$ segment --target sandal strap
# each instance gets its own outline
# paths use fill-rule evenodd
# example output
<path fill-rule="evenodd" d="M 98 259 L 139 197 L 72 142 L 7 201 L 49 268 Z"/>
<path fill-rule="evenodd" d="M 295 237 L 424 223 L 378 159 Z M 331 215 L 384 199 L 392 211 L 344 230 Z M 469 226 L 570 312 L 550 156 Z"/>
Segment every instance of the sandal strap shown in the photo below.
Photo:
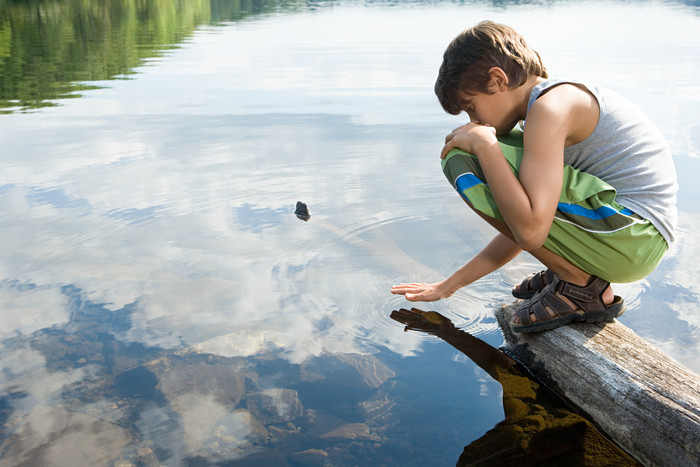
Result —
<path fill-rule="evenodd" d="M 518 289 L 523 292 L 538 291 L 542 290 L 542 289 L 553 281 L 554 273 L 550 269 L 546 269 L 538 272 L 533 273 L 527 276 L 521 283 Z"/>
<path fill-rule="evenodd" d="M 550 319 L 562 317 L 574 313 L 579 310 L 572 310 L 569 304 L 554 293 L 555 289 L 553 285 L 551 293 L 542 293 L 536 304 L 537 306 L 534 311 L 537 316 L 538 320 L 545 319 Z M 541 318 L 538 314 L 538 307 L 542 308 Z M 554 317 L 549 313 L 554 313 Z M 546 311 L 548 307 L 550 311 Z"/>
<path fill-rule="evenodd" d="M 530 318 L 534 317 L 540 322 L 564 317 L 573 313 L 579 314 L 594 311 L 601 311 L 607 308 L 602 299 L 602 295 L 610 283 L 594 275 L 586 286 L 578 286 L 562 280 L 555 276 L 552 283 L 547 286 L 532 299 L 516 311 L 522 325 L 528 325 L 535 322 Z M 569 304 L 554 293 L 556 292 L 567 298 L 576 305 L 577 309 L 573 310 Z"/>
<path fill-rule="evenodd" d="M 578 286 L 562 280 L 556 277 L 553 282 L 553 286 L 558 293 L 566 297 L 576 304 L 579 308 L 585 312 L 601 310 L 607 308 L 602 299 L 602 293 L 606 290 L 610 283 L 596 276 L 593 275 L 586 286 Z"/>
<path fill-rule="evenodd" d="M 521 324 L 528 325 L 537 322 L 549 320 L 551 318 L 545 307 L 546 306 L 542 306 L 539 299 L 535 299 L 535 301 L 529 303 L 528 305 L 516 310 L 516 312 L 519 316 Z M 531 318 L 533 314 L 536 319 L 532 320 Z"/>
<path fill-rule="evenodd" d="M 530 290 L 540 290 L 546 286 L 549 282 L 545 282 L 545 277 L 546 271 L 544 270 L 534 274 L 530 279 Z"/>
<path fill-rule="evenodd" d="M 567 303 L 554 293 L 555 284 L 550 284 L 533 298 L 515 311 L 519 318 L 522 325 L 528 325 L 535 322 L 542 322 L 560 318 L 576 312 Z M 530 318 L 536 317 L 534 321 Z"/>
<path fill-rule="evenodd" d="M 540 322 L 549 320 L 570 314 L 569 312 L 559 313 L 559 307 L 556 306 L 555 301 L 562 301 L 553 294 L 543 294 L 540 299 L 533 303 L 530 312 L 534 314 L 538 322 Z M 554 313 L 553 317 L 547 309 L 548 308 Z M 553 296 L 554 301 L 550 300 Z"/>
<path fill-rule="evenodd" d="M 528 275 L 520 284 L 518 290 L 523 292 L 527 292 L 530 291 L 530 287 L 532 276 L 533 275 Z"/>

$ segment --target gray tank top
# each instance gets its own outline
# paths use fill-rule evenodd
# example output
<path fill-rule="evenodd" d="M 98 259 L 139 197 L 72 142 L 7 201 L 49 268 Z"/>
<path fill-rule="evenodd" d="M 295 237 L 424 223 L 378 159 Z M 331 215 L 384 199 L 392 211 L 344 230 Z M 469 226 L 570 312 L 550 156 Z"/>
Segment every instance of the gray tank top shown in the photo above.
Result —
<path fill-rule="evenodd" d="M 533 87 L 528 104 L 528 111 L 535 101 L 546 90 L 563 83 L 571 83 L 583 86 L 592 93 L 598 102 L 600 111 L 599 121 L 593 133 L 584 141 L 564 148 L 564 162 L 579 170 L 596 176 L 616 189 L 618 203 L 652 222 L 669 244 L 673 241 L 677 222 L 676 195 L 678 188 L 673 160 L 669 149 L 659 131 L 635 106 L 621 96 L 607 89 L 575 81 L 563 80 L 547 80 Z"/>

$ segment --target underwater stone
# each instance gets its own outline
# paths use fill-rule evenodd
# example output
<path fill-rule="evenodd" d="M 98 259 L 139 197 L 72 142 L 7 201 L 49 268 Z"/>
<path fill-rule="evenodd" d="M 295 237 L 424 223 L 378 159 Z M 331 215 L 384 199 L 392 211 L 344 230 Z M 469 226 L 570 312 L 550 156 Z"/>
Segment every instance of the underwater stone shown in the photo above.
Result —
<path fill-rule="evenodd" d="M 260 421 L 264 424 L 290 422 L 300 417 L 303 413 L 303 407 L 299 398 L 297 391 L 290 389 L 268 389 L 261 392 L 246 394 L 246 401 L 248 409 Z"/>
<path fill-rule="evenodd" d="M 229 364 L 209 364 L 195 355 L 182 359 L 165 357 L 145 365 L 159 378 L 158 389 L 170 400 L 184 394 L 212 395 L 221 404 L 228 407 L 235 407 L 243 397 L 245 390 L 245 379 L 248 373 L 242 369 L 237 361 L 233 361 Z"/>
<path fill-rule="evenodd" d="M 131 440 L 131 435 L 125 430 L 113 424 L 105 422 L 83 414 L 68 412 L 57 408 L 38 406 L 22 420 L 17 430 L 5 440 L 0 449 L 3 454 L 2 465 L 56 465 L 56 459 L 61 459 L 62 465 L 108 465 L 120 454 L 122 450 Z"/>
<path fill-rule="evenodd" d="M 372 355 L 352 354 L 334 354 L 333 357 L 351 367 L 355 369 L 360 375 L 367 386 L 374 389 L 378 388 L 389 379 L 394 377 L 396 373 L 387 366 Z"/>
<path fill-rule="evenodd" d="M 378 437 L 371 434 L 369 426 L 364 423 L 348 423 L 336 428 L 321 436 L 321 438 L 325 439 L 348 440 L 378 440 Z"/>
<path fill-rule="evenodd" d="M 321 466 L 325 465 L 329 454 L 325 451 L 320 449 L 308 449 L 306 450 L 297 452 L 290 454 L 290 459 L 294 462 L 305 465 L 316 466 Z"/>

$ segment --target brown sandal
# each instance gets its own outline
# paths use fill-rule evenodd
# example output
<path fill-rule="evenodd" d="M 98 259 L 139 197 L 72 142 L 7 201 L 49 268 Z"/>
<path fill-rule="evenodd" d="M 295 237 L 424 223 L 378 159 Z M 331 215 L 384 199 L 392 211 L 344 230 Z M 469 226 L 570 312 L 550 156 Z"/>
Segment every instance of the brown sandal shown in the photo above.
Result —
<path fill-rule="evenodd" d="M 512 289 L 512 295 L 519 299 L 530 299 L 538 292 L 545 288 L 548 284 L 552 283 L 555 274 L 550 269 L 546 269 L 539 272 L 533 273 L 527 276 L 518 287 Z"/>
<path fill-rule="evenodd" d="M 615 296 L 613 302 L 609 305 L 605 305 L 602 299 L 603 293 L 611 283 L 593 275 L 586 286 L 578 286 L 562 280 L 554 275 L 553 282 L 540 291 L 532 300 L 524 303 L 514 311 L 514 315 L 518 316 L 521 324 L 510 323 L 514 332 L 529 333 L 553 329 L 567 324 L 574 321 L 593 323 L 613 320 L 624 313 L 626 308 L 624 301 L 621 297 Z M 557 295 L 558 294 L 567 298 L 579 308 L 574 310 L 569 304 Z M 536 320 L 532 320 L 533 314 Z"/>

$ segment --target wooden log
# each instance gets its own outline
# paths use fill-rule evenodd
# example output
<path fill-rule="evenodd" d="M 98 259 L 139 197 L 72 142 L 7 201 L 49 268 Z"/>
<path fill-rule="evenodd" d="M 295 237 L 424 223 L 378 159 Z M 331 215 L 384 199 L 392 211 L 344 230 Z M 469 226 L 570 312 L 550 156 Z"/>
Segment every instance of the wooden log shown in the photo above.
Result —
<path fill-rule="evenodd" d="M 607 435 L 644 465 L 700 466 L 700 376 L 677 362 L 619 322 L 596 324 L 572 324 L 547 332 L 531 334 L 513 333 L 509 325 L 516 304 L 505 306 L 495 313 L 503 332 L 505 340 L 503 350 L 530 371 L 534 376 L 588 415 Z"/>

